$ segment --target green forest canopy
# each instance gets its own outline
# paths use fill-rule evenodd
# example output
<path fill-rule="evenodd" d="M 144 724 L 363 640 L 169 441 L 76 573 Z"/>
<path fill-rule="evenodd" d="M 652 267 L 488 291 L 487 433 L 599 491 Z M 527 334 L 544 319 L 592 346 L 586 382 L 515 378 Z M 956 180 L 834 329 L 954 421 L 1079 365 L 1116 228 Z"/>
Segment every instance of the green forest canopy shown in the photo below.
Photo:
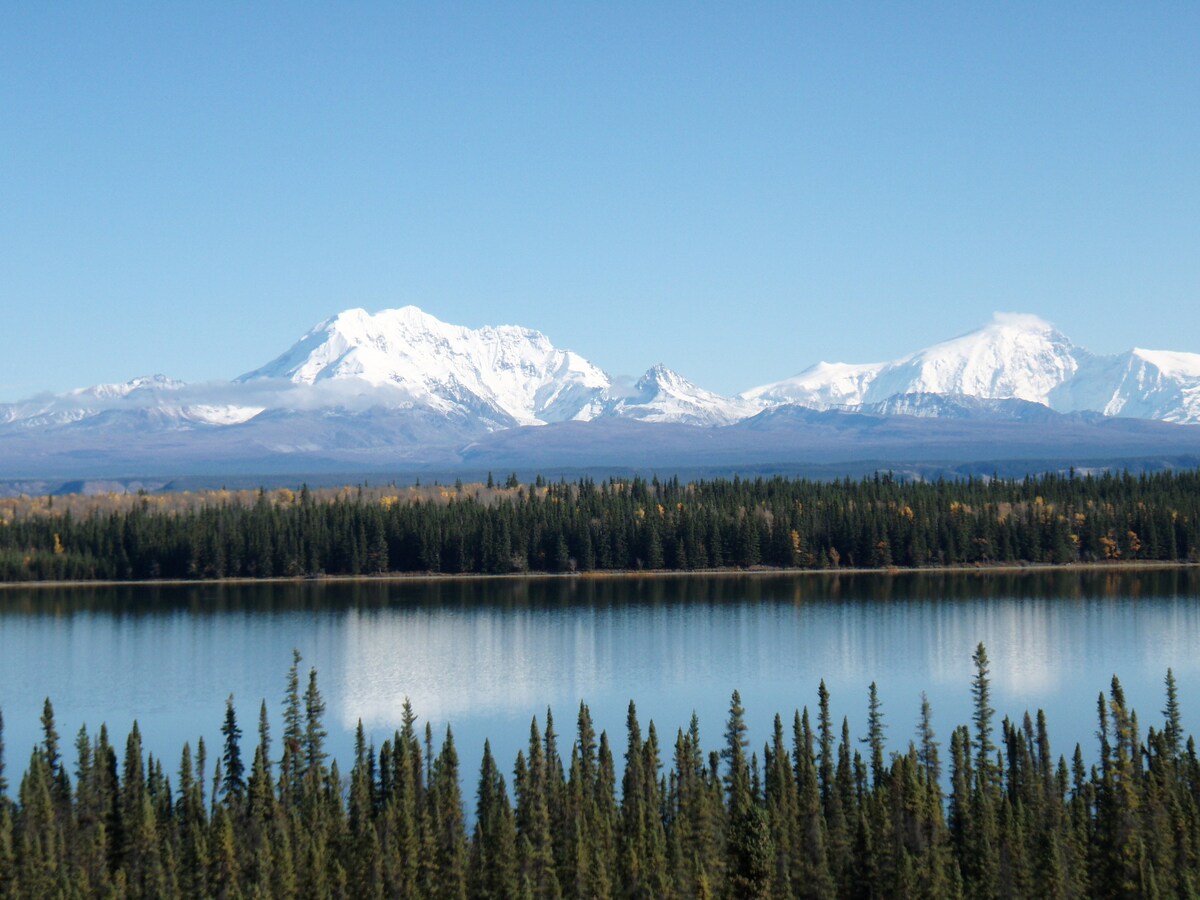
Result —
<path fill-rule="evenodd" d="M 744 711 L 734 691 L 719 749 L 704 752 L 696 720 L 665 739 L 629 705 L 621 774 L 607 733 L 596 735 L 587 706 L 581 703 L 570 748 L 562 744 L 551 714 L 531 724 L 527 749 L 519 751 L 509 778 L 486 744 L 468 822 L 453 734 L 448 727 L 438 749 L 407 703 L 402 727 L 378 748 L 367 744 L 361 727 L 348 777 L 326 756 L 323 700 L 312 669 L 303 688 L 298 653 L 287 676 L 281 735 L 273 737 L 265 701 L 256 734 L 246 741 L 231 698 L 227 701 L 222 748 L 183 747 L 175 771 L 143 752 L 136 722 L 125 743 L 121 763 L 105 729 L 79 732 L 69 764 L 47 699 L 38 744 L 12 798 L 7 795 L 0 717 L 0 897 L 645 897 L 837 897 L 956 898 L 1193 897 L 1200 885 L 1200 758 L 1182 727 L 1174 678 L 1168 670 L 1163 723 L 1143 733 L 1116 677 L 1097 703 L 1099 746 L 1096 765 L 1086 766 L 1078 744 L 1070 761 L 1051 752 L 1044 715 L 995 724 L 986 649 L 976 648 L 972 722 L 954 728 L 946 747 L 933 731 L 930 706 L 923 702 L 918 729 L 904 752 L 884 754 L 883 713 L 872 684 L 866 740 L 857 743 L 832 717 L 822 681 L 814 720 L 806 707 L 786 721 L 776 714 L 772 738 L 759 749 L 748 748 Z"/>
<path fill-rule="evenodd" d="M 219 491 L 195 503 L 170 505 L 160 495 L 56 512 L 52 501 L 0 509 L 0 581 L 117 579 L 121 580 L 292 577 L 321 574 L 579 572 L 598 570 L 686 570 L 734 567 L 877 568 L 1015 563 L 1052 564 L 1104 561 L 1200 562 L 1200 473 L 1191 471 L 1147 475 L 1045 476 L 1040 478 L 905 482 L 883 474 L 857 481 L 823 482 L 785 478 L 699 481 L 644 479 L 517 484 L 514 475 L 505 487 L 458 486 L 390 493 L 359 488 L 325 493 L 275 491 L 231 497 Z"/>

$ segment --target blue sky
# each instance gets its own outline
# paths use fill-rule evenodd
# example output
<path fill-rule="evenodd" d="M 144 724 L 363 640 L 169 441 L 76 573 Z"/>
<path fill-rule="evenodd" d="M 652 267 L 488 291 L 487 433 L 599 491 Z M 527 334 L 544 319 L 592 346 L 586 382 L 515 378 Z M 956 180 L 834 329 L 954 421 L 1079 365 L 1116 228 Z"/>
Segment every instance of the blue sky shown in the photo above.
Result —
<path fill-rule="evenodd" d="M 452 323 L 530 325 L 616 374 L 635 374 L 662 360 L 704 386 L 728 393 L 793 374 L 818 359 L 871 362 L 980 326 L 998 309 L 1040 313 L 1085 347 L 1108 353 L 1135 345 L 1200 351 L 1200 3 L 835 3 L 207 4 L 6 4 L 0 12 L 0 299 L 4 337 L 0 400 L 159 371 L 188 381 L 232 377 L 266 362 L 317 321 L 352 305 L 375 309 L 413 303 Z"/>

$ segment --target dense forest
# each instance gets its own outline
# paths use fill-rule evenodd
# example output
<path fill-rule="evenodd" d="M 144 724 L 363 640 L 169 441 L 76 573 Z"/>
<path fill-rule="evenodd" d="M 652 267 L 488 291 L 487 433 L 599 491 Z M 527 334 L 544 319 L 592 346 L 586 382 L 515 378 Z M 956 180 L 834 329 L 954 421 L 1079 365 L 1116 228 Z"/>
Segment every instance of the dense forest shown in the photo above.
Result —
<path fill-rule="evenodd" d="M 41 504 L 11 505 L 0 516 L 0 581 L 115 579 L 194 579 L 420 572 L 443 573 L 584 572 L 592 570 L 682 570 L 732 567 L 875 568 L 1005 563 L 1062 563 L 1121 560 L 1200 561 L 1200 472 L 1145 475 L 1049 476 L 1019 480 L 980 479 L 908 483 L 883 474 L 859 481 L 739 479 L 681 483 L 673 478 L 519 484 L 513 475 L 505 485 L 456 486 L 396 493 L 350 489 L 317 496 L 307 490 L 262 492 L 237 499 L 164 507 L 159 498 L 133 498 L 115 508 L 74 506 L 56 513 L 51 497 Z"/>
<path fill-rule="evenodd" d="M 664 745 L 652 722 L 644 732 L 631 702 L 621 766 L 606 732 L 597 735 L 586 705 L 580 706 L 570 749 L 562 748 L 551 712 L 531 725 L 528 748 L 518 753 L 510 782 L 485 743 L 471 818 L 466 815 L 458 758 L 450 728 L 434 750 L 434 736 L 406 703 L 402 727 L 377 749 L 359 734 L 348 777 L 326 755 L 324 708 L 314 669 L 302 691 L 299 653 L 288 674 L 278 745 L 263 703 L 256 736 L 245 742 L 232 697 L 227 700 L 222 745 L 210 758 L 203 744 L 183 747 L 176 771 L 143 751 L 135 722 L 120 760 L 103 725 L 95 735 L 81 729 L 69 764 L 47 699 L 39 742 L 11 800 L 0 768 L 0 898 L 29 897 L 834 898 L 1195 897 L 1200 883 L 1200 758 L 1182 728 L 1175 682 L 1168 670 L 1163 724 L 1143 734 L 1116 678 L 1098 700 L 1098 751 L 1089 767 L 1077 745 L 1071 760 L 1051 755 L 1044 715 L 995 724 L 986 649 L 976 648 L 972 722 L 951 731 L 945 762 L 927 701 L 906 752 L 886 752 L 884 713 L 872 684 L 868 700 L 868 734 L 857 742 L 830 714 L 830 696 L 821 682 L 814 723 L 806 707 L 786 723 L 776 715 L 772 739 L 751 752 L 743 709 L 734 692 L 719 750 L 704 753 L 696 719 Z"/>

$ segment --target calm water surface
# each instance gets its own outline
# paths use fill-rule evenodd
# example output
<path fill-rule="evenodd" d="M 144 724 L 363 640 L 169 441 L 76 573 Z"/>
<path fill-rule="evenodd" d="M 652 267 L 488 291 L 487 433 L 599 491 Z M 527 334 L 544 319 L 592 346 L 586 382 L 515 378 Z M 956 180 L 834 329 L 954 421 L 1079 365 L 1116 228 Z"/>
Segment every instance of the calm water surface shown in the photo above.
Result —
<path fill-rule="evenodd" d="M 136 718 L 148 749 L 174 766 L 183 742 L 201 735 L 215 749 L 227 694 L 232 693 L 249 743 L 265 697 L 277 736 L 285 677 L 295 647 L 318 672 L 333 753 L 347 761 L 359 719 L 378 745 L 398 727 L 405 696 L 440 738 L 450 722 L 466 769 L 477 766 L 485 736 L 508 768 L 528 734 L 530 720 L 552 706 L 566 753 L 581 698 L 623 753 L 626 706 L 636 700 L 643 727 L 653 718 L 665 744 L 696 710 L 707 747 L 718 747 L 731 691 L 740 689 L 756 746 L 767 738 L 774 714 L 815 705 L 818 681 L 826 679 L 837 716 L 848 715 L 854 736 L 863 735 L 868 684 L 878 682 L 891 746 L 902 750 L 913 733 L 923 689 L 932 700 L 935 726 L 942 737 L 970 716 L 971 653 L 979 640 L 988 646 L 999 718 L 1045 707 L 1056 751 L 1069 755 L 1078 740 L 1092 757 L 1096 696 L 1117 672 L 1144 726 L 1161 722 L 1163 676 L 1171 665 L 1180 683 L 1185 725 L 1200 732 L 1200 572 L 1188 571 L 958 575 L 693 577 L 679 578 L 209 586 L 0 591 L 0 697 L 10 776 L 22 769 L 39 732 L 42 699 L 51 696 L 65 744 L 85 722 L 91 731 L 106 721 L 119 748 Z"/>

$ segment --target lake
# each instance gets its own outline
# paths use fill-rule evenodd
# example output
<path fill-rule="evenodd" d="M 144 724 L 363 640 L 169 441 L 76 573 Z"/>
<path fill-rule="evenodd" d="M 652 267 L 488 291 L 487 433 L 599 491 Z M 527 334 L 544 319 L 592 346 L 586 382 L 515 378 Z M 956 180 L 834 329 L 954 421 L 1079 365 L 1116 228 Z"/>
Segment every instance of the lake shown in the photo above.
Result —
<path fill-rule="evenodd" d="M 281 731 L 281 700 L 294 647 L 316 669 L 325 701 L 331 750 L 347 770 L 359 719 L 377 746 L 398 727 L 405 696 L 440 738 L 451 722 L 471 791 L 485 736 L 508 772 L 536 714 L 541 724 L 550 705 L 566 757 L 580 700 L 588 702 L 598 730 L 607 729 L 618 757 L 623 752 L 626 706 L 634 698 L 644 730 L 652 718 L 667 749 L 695 710 L 706 748 L 718 749 L 732 689 L 741 691 L 755 748 L 768 738 L 773 715 L 815 705 L 819 680 L 826 679 L 836 717 L 848 716 L 854 737 L 865 735 L 867 687 L 877 681 L 891 748 L 903 750 L 914 733 L 922 690 L 929 694 L 940 739 L 970 716 L 971 653 L 980 640 L 989 648 L 997 719 L 1046 708 L 1054 750 L 1069 757 L 1077 740 L 1094 759 L 1095 699 L 1117 672 L 1144 728 L 1161 723 L 1165 670 L 1173 666 L 1180 688 L 1185 728 L 1200 728 L 1200 570 L 1186 569 L 879 575 L 788 574 L 420 581 L 310 582 L 285 584 L 92 587 L 0 590 L 0 696 L 10 782 L 17 779 L 39 734 L 42 699 L 51 696 L 68 760 L 76 730 L 106 722 L 119 750 L 135 718 L 147 745 L 174 773 L 183 742 L 203 735 L 215 755 L 226 696 L 233 693 L 247 747 L 253 744 L 260 700 L 266 698 L 276 738 Z"/>

